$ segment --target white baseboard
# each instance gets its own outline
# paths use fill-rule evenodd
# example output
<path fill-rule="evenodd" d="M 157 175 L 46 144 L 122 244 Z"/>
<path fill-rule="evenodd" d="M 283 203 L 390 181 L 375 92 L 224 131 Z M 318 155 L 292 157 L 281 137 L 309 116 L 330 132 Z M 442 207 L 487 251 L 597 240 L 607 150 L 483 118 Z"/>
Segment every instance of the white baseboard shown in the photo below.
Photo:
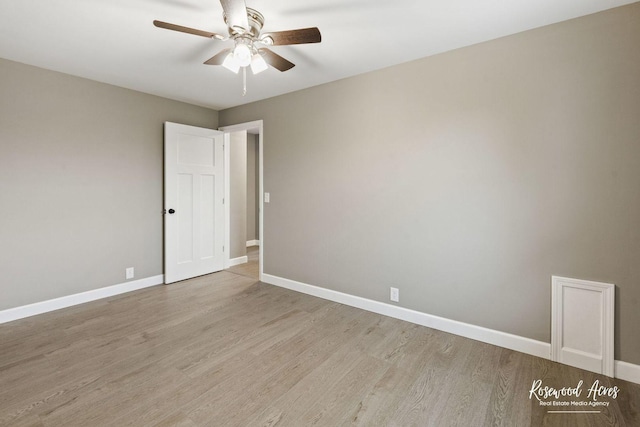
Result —
<path fill-rule="evenodd" d="M 531 339 L 461 322 L 440 317 L 397 306 L 343 293 L 270 275 L 264 273 L 262 281 L 271 284 L 358 308 L 454 334 L 487 343 L 548 359 L 550 359 L 550 344 Z"/>
<path fill-rule="evenodd" d="M 241 256 L 243 257 L 234 258 L 229 260 L 227 268 L 242 264 L 248 262 L 248 257 L 246 256 Z"/>
<path fill-rule="evenodd" d="M 260 241 L 258 240 L 251 240 L 246 242 L 246 247 L 258 246 L 260 245 Z"/>
<path fill-rule="evenodd" d="M 621 379 L 639 384 L 640 384 L 640 365 L 637 365 L 626 362 L 616 360 L 614 363 L 615 367 L 615 377 Z"/>
<path fill-rule="evenodd" d="M 157 285 L 164 284 L 164 274 L 101 288 L 84 292 L 22 306 L 8 309 L 0 311 L 0 324 L 68 307 L 137 290 Z"/>

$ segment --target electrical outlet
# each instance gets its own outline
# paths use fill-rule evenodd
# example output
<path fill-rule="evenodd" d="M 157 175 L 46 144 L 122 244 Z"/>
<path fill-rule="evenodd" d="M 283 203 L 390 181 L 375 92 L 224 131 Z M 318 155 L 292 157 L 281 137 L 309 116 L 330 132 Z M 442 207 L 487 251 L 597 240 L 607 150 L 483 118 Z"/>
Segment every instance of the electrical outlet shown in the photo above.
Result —
<path fill-rule="evenodd" d="M 126 279 L 130 279 L 134 278 L 134 267 L 129 267 L 131 268 L 126 268 L 125 273 L 125 277 Z"/>
<path fill-rule="evenodd" d="M 270 203 L 270 193 L 266 192 L 264 194 L 264 203 Z"/>
<path fill-rule="evenodd" d="M 399 290 L 398 288 L 390 287 L 390 300 L 393 302 L 399 302 Z"/>

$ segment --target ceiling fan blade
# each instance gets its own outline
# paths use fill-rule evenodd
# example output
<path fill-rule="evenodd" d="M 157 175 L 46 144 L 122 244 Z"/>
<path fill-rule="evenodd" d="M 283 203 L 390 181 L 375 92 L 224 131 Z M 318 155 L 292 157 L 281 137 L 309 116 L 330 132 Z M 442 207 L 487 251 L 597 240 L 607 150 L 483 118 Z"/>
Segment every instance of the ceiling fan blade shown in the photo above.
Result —
<path fill-rule="evenodd" d="M 231 51 L 231 49 L 225 49 L 220 52 L 205 62 L 204 63 L 204 64 L 209 65 L 222 65 L 225 59 Z"/>
<path fill-rule="evenodd" d="M 227 25 L 231 28 L 244 30 L 242 32 L 249 31 L 249 26 L 246 5 L 244 0 L 219 0 L 223 8 Z"/>
<path fill-rule="evenodd" d="M 214 33 L 182 26 L 155 20 L 153 22 L 156 27 L 167 29 L 180 32 L 196 35 L 208 38 L 214 38 L 220 40 L 225 40 L 224 36 Z"/>
<path fill-rule="evenodd" d="M 317 43 L 321 42 L 321 33 L 317 27 L 311 27 L 313 28 L 308 28 L 276 32 L 265 33 L 261 38 L 264 42 L 270 43 L 266 40 L 270 39 L 273 41 L 270 45 L 289 45 L 298 44 Z"/>
<path fill-rule="evenodd" d="M 267 63 L 278 70 L 283 72 L 288 70 L 294 67 L 295 65 L 286 59 L 270 50 L 265 48 L 260 48 L 259 52 Z"/>

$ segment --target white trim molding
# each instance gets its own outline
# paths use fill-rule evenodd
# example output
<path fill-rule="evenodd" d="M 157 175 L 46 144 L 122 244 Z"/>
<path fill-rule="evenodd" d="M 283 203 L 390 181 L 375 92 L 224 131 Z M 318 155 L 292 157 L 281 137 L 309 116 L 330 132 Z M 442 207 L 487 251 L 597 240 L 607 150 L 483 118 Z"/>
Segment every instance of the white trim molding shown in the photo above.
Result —
<path fill-rule="evenodd" d="M 248 256 L 244 256 L 235 258 L 229 260 L 228 264 L 228 268 L 231 267 L 238 265 L 243 264 L 248 262 Z"/>
<path fill-rule="evenodd" d="M 258 240 L 251 240 L 246 242 L 246 247 L 260 246 L 260 241 Z"/>
<path fill-rule="evenodd" d="M 224 235 L 224 251 L 223 266 L 225 269 L 231 267 L 230 262 L 231 241 L 230 220 L 231 217 L 230 210 L 230 135 L 227 131 L 224 134 L 223 146 L 224 168 L 224 194 L 223 198 L 224 208 L 224 224 L 225 228 Z"/>
<path fill-rule="evenodd" d="M 626 362 L 615 360 L 615 377 L 621 379 L 639 384 L 640 384 L 640 365 L 637 365 Z"/>
<path fill-rule="evenodd" d="M 113 296 L 145 288 L 162 284 L 164 283 L 164 274 L 101 288 L 31 304 L 0 311 L 0 324 L 69 307 Z"/>
<path fill-rule="evenodd" d="M 614 296 L 615 288 L 613 284 L 596 282 L 585 280 L 552 276 L 552 299 L 551 360 L 609 376 L 614 377 Z"/>
<path fill-rule="evenodd" d="M 267 274 L 263 274 L 263 282 L 318 297 L 409 322 L 502 347 L 544 358 L 550 360 L 550 344 L 532 339 L 436 316 L 397 306 L 360 297 Z"/>

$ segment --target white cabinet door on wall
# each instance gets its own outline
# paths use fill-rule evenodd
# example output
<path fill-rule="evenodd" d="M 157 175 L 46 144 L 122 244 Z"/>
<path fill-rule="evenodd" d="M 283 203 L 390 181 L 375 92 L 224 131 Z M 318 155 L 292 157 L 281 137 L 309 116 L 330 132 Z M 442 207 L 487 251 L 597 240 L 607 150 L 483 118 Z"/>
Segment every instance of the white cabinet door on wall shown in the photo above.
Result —
<path fill-rule="evenodd" d="M 614 377 L 614 294 L 615 286 L 611 284 L 553 276 L 552 281 L 552 360 L 605 375 Z"/>
<path fill-rule="evenodd" d="M 224 195 L 224 181 L 223 132 L 207 129 L 165 122 L 165 214 L 164 218 L 165 236 L 165 283 L 170 283 L 218 271 L 223 269 L 224 221 L 223 199 Z"/>

